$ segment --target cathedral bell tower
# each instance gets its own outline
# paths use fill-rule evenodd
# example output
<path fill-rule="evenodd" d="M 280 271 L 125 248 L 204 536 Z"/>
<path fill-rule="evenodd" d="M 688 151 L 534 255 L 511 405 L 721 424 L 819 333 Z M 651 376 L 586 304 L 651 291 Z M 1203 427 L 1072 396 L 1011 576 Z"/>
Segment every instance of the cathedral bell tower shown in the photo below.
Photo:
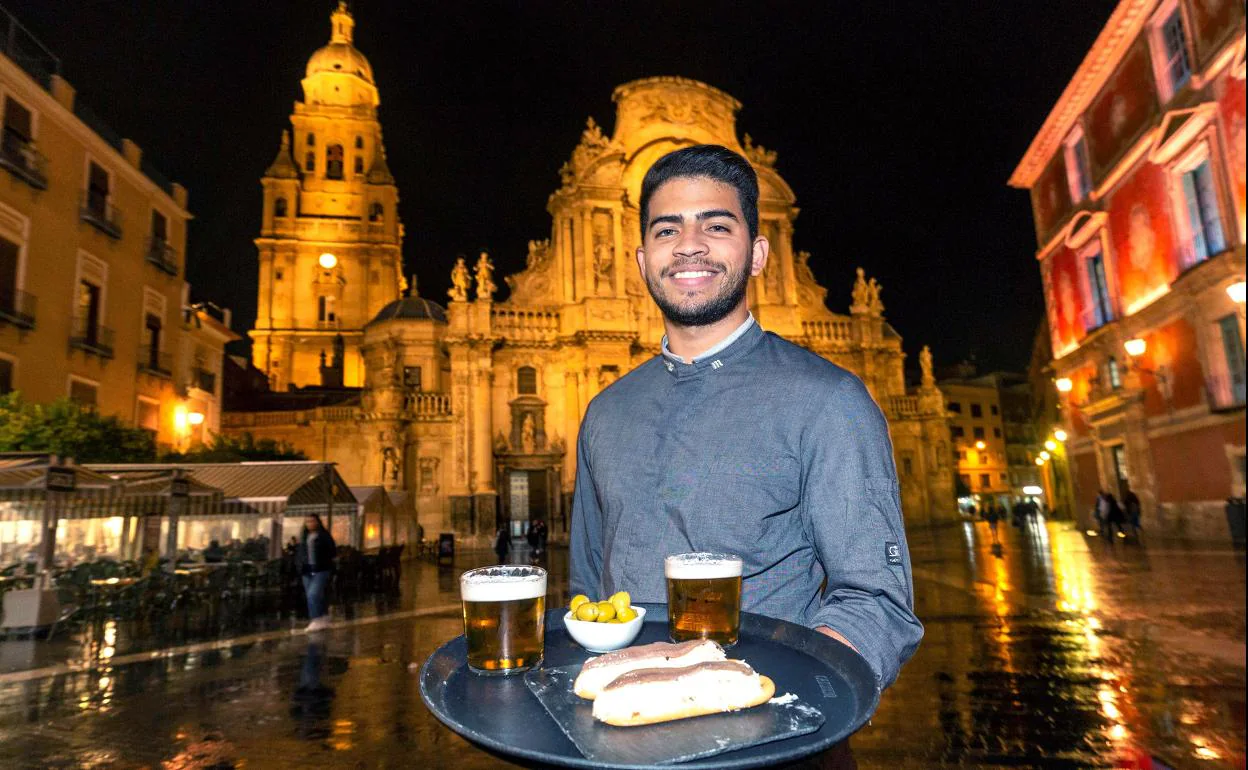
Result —
<path fill-rule="evenodd" d="M 385 305 L 400 296 L 405 285 L 401 257 L 403 228 L 397 217 L 398 190 L 387 165 L 378 114 L 379 96 L 370 63 L 353 44 L 354 18 L 343 1 L 331 15 L 331 42 L 311 55 L 301 84 L 305 100 L 295 103 L 289 131 L 283 133 L 278 154 L 262 178 L 263 207 L 260 237 L 256 239 L 259 263 L 258 319 L 252 332 L 254 365 L 267 373 L 273 389 L 320 384 L 320 355 L 331 353 L 336 336 L 341 335 L 343 352 L 339 364 L 345 386 L 363 386 L 364 366 L 359 350 L 364 325 Z"/>

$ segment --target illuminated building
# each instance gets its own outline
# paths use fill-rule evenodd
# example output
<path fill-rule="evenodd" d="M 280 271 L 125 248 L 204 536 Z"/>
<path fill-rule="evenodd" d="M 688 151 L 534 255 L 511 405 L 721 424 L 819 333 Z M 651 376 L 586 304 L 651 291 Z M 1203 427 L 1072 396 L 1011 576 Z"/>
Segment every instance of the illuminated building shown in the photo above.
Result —
<path fill-rule="evenodd" d="M 963 376 L 941 379 L 938 384 L 948 413 L 952 450 L 956 458 L 957 473 L 967 493 L 977 499 L 977 506 L 991 500 L 1008 507 L 1015 501 L 1030 496 L 1024 489 L 1041 483 L 1041 474 L 1033 460 L 1039 450 L 1031 421 L 1031 388 L 1022 375 L 997 371 L 979 377 L 969 370 Z"/>
<path fill-rule="evenodd" d="M 216 430 L 219 411 L 223 344 L 237 338 L 228 330 L 228 310 L 214 316 L 205 308 L 187 308 L 189 287 L 185 281 L 187 190 L 156 173 L 135 142 L 115 135 L 77 100 L 73 87 L 58 75 L 59 61 L 2 10 L 7 33 L 0 42 L 0 104 L 3 126 L 0 136 L 0 393 L 18 390 L 28 399 L 45 403 L 65 396 L 153 432 L 160 446 L 186 448 L 201 431 Z M 204 415 L 195 427 L 178 415 Z"/>
<path fill-rule="evenodd" d="M 370 63 L 353 44 L 354 19 L 343 3 L 331 16 L 331 40 L 310 57 L 302 84 L 304 100 L 295 104 L 290 131 L 284 132 L 277 156 L 264 174 L 261 234 L 256 240 L 259 260 L 258 315 L 252 332 L 254 365 L 267 374 L 273 389 L 320 384 L 320 355 L 329 351 L 337 335 L 344 337 L 342 369 L 345 386 L 361 386 L 364 376 L 359 351 L 365 324 L 399 295 L 403 286 L 401 254 L 403 229 L 395 211 L 399 193 L 387 165 L 377 110 L 380 100 Z"/>
<path fill-rule="evenodd" d="M 735 117 L 741 105 L 729 95 L 699 81 L 660 76 L 625 84 L 615 89 L 616 119 L 610 135 L 591 119 L 561 173 L 562 183 L 546 203 L 552 219 L 550 237 L 530 242 L 524 271 L 504 278 L 509 291 L 502 300 L 489 254 L 476 254 L 455 266 L 446 307 L 412 294 L 378 307 L 359 335 L 358 352 L 363 364 L 363 389 L 352 392 L 352 338 L 344 328 L 338 348 L 326 338 L 309 350 L 327 388 L 270 394 L 225 417 L 225 429 L 285 440 L 313 457 L 334 461 L 350 484 L 386 486 L 413 495 L 426 534 L 453 529 L 461 535 L 491 536 L 501 521 L 521 532 L 531 519 L 545 519 L 556 537 L 565 532 L 575 469 L 574 447 L 580 421 L 590 400 L 619 377 L 659 352 L 663 319 L 638 275 L 634 254 L 640 238 L 637 202 L 642 177 L 655 160 L 674 149 L 700 143 L 722 143 L 750 158 L 760 178 L 760 229 L 772 244 L 767 270 L 748 285 L 749 306 L 762 327 L 803 345 L 860 375 L 890 420 L 905 513 L 914 520 L 953 516 L 952 472 L 943 402 L 926 361 L 924 383 L 912 393 L 904 385 L 902 338 L 884 318 L 879 284 L 859 272 L 847 315 L 832 312 L 810 269 L 812 255 L 792 249 L 796 196 L 775 169 L 776 154 L 738 136 Z M 292 313 L 305 312 L 314 300 L 306 288 L 293 288 Z M 271 265 L 261 254 L 261 294 Z M 305 285 L 317 274 L 294 272 Z"/>
<path fill-rule="evenodd" d="M 1129 484 L 1141 498 L 1145 520 L 1160 529 L 1197 536 L 1225 537 L 1224 499 L 1244 495 L 1245 431 L 1244 311 L 1241 288 L 1245 269 L 1245 34 L 1243 4 L 1229 0 L 1121 0 L 1010 179 L 1010 185 L 1030 190 L 1051 337 L 1053 381 L 1067 390 L 1061 395 L 1078 513 L 1086 520 L 1098 488 L 1121 494 Z"/>

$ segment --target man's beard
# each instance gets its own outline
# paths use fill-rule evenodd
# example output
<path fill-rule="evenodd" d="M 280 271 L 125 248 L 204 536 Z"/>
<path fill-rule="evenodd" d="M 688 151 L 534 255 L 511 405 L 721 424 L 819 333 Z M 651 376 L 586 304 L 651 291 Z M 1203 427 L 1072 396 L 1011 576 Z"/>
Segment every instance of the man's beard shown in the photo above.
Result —
<path fill-rule="evenodd" d="M 746 295 L 747 287 L 750 276 L 748 270 L 743 269 L 738 274 L 724 268 L 716 263 L 715 268 L 722 270 L 725 277 L 725 282 L 717 294 L 697 305 L 682 307 L 666 297 L 663 292 L 662 275 L 657 279 L 653 279 L 647 272 L 646 281 L 650 294 L 667 320 L 679 326 L 693 327 L 711 325 L 721 320 L 731 313 L 742 301 Z M 672 264 L 665 272 L 670 274 L 680 270 L 707 264 L 706 262 Z"/>

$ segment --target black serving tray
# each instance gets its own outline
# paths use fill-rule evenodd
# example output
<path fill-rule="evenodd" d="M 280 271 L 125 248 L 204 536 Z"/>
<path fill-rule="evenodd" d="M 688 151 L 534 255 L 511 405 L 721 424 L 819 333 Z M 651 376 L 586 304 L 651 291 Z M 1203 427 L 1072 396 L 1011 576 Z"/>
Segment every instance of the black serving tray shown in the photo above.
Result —
<path fill-rule="evenodd" d="M 775 681 L 777 697 L 790 692 L 823 714 L 824 722 L 815 732 L 680 763 L 681 768 L 736 770 L 791 762 L 824 750 L 852 734 L 867 721 L 878 705 L 879 694 L 873 673 L 866 661 L 846 646 L 808 628 L 764 616 L 742 612 L 740 642 L 729 650 L 729 657 L 744 660 Z M 516 760 L 569 767 L 628 770 L 652 767 L 656 764 L 616 763 L 591 760 L 580 752 L 525 684 L 525 676 L 477 676 L 467 669 L 464 636 L 459 636 L 438 648 L 420 669 L 421 700 L 440 721 L 473 743 Z M 564 608 L 547 611 L 544 668 L 553 669 L 581 664 L 592 655 L 570 639 L 563 624 Z M 644 604 L 648 613 L 635 645 L 668 640 L 666 604 Z M 603 725 L 604 729 L 648 730 L 660 727 L 613 728 Z"/>

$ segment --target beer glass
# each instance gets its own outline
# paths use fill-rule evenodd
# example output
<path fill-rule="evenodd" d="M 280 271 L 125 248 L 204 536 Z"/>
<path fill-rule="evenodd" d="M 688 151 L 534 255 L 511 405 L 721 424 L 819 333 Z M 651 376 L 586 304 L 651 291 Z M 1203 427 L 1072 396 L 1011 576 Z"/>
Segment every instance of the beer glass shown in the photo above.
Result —
<path fill-rule="evenodd" d="M 730 554 L 698 553 L 686 553 L 666 557 L 664 564 L 667 588 L 669 620 L 669 635 L 673 641 L 678 642 L 694 639 L 711 639 L 728 648 L 738 641 L 743 561 L 741 557 Z"/>
<path fill-rule="evenodd" d="M 468 666 L 476 674 L 503 675 L 522 672 L 534 667 L 542 660 L 544 645 L 544 619 L 547 572 L 537 567 L 515 565 L 486 567 L 465 572 L 460 580 Z"/>

